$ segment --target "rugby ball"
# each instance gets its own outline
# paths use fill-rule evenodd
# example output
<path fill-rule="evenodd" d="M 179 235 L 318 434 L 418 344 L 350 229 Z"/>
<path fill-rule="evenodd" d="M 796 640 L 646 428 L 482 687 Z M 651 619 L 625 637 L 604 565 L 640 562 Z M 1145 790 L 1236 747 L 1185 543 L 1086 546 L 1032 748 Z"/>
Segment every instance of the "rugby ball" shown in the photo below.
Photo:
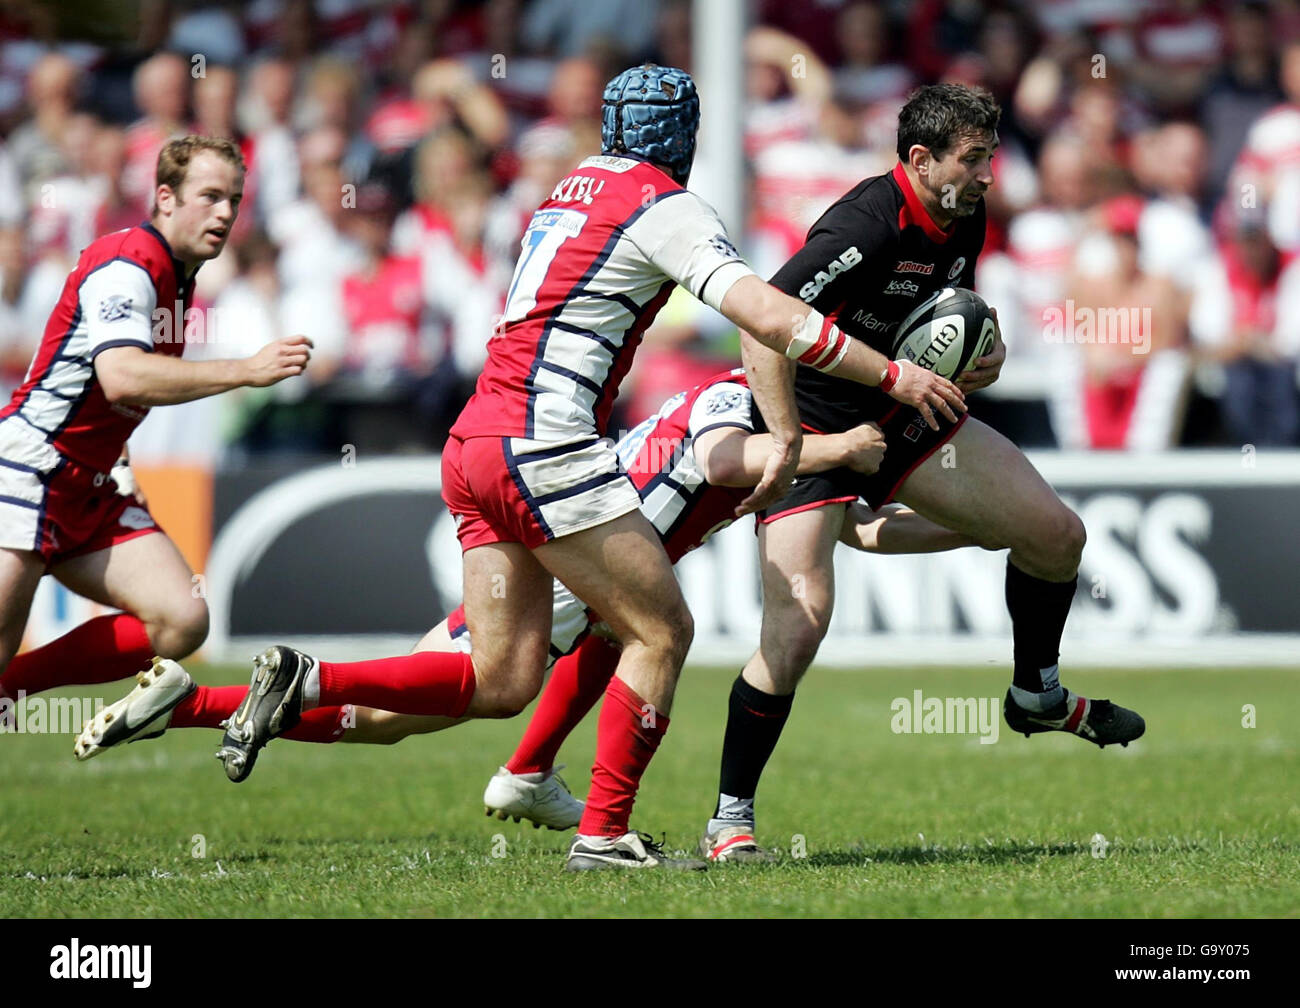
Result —
<path fill-rule="evenodd" d="M 987 354 L 994 345 L 996 326 L 989 308 L 981 297 L 969 289 L 948 287 L 936 292 L 919 305 L 898 327 L 892 347 L 892 358 L 908 360 L 951 380 L 970 368 L 974 361 Z"/>

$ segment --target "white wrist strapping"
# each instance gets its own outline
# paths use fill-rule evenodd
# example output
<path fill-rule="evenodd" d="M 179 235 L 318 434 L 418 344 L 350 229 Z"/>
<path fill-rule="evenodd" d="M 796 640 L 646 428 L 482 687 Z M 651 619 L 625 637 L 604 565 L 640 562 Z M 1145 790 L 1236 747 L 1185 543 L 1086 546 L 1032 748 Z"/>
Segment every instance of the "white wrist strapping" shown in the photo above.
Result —
<path fill-rule="evenodd" d="M 847 355 L 851 339 L 832 322 L 813 308 L 795 328 L 790 343 L 784 351 L 787 357 L 808 365 L 820 371 L 827 372 L 834 370 Z"/>

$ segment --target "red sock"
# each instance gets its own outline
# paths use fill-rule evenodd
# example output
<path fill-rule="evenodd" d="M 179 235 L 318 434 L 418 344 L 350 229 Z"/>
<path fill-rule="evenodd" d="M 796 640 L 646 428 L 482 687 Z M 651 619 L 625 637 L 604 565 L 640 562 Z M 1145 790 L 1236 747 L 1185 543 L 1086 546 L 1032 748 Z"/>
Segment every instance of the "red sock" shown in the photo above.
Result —
<path fill-rule="evenodd" d="M 155 652 L 142 622 L 133 615 L 119 613 L 94 618 L 44 646 L 14 657 L 0 677 L 0 690 L 16 699 L 21 690 L 29 696 L 46 690 L 69 685 L 92 685 L 124 679 L 149 666 Z"/>
<path fill-rule="evenodd" d="M 562 743 L 593 707 L 609 684 L 619 661 L 620 650 L 607 640 L 591 634 L 578 650 L 557 662 L 516 751 L 505 767 L 512 773 L 519 774 L 546 771 L 552 768 Z"/>
<path fill-rule="evenodd" d="M 320 706 L 328 706 L 349 703 L 403 714 L 459 717 L 463 715 L 473 696 L 476 684 L 470 655 L 453 652 L 418 652 L 409 655 L 375 660 L 346 663 L 320 663 Z"/>
<path fill-rule="evenodd" d="M 593 769 L 592 783 L 578 831 L 581 835 L 617 837 L 628 833 L 630 816 L 641 777 L 668 728 L 670 718 L 655 712 L 626 684 L 615 676 L 610 681 L 599 717 L 596 760 Z"/>
<path fill-rule="evenodd" d="M 169 728 L 219 728 L 221 722 L 232 715 L 247 694 L 248 686 L 209 687 L 201 685 L 173 710 Z M 302 742 L 329 743 L 336 741 L 351 723 L 345 724 L 345 719 L 350 713 L 346 707 L 331 706 L 317 708 L 303 713 L 300 723 L 281 737 Z"/>
<path fill-rule="evenodd" d="M 248 686 L 229 686 L 215 687 L 199 685 L 193 693 L 174 708 L 169 727 L 174 728 L 218 728 L 221 722 L 232 715 L 247 694 Z"/>

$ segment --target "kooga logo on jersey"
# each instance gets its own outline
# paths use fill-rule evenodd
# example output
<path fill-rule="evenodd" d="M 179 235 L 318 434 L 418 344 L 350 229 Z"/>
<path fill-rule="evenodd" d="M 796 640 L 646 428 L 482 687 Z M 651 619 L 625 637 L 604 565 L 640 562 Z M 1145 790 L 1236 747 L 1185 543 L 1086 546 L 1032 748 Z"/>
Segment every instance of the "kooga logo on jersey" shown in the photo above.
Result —
<path fill-rule="evenodd" d="M 852 268 L 862 261 L 862 256 L 858 249 L 854 246 L 841 253 L 839 257 L 831 261 L 824 270 L 819 270 L 813 279 L 800 288 L 800 297 L 806 302 L 812 302 L 834 278 Z"/>

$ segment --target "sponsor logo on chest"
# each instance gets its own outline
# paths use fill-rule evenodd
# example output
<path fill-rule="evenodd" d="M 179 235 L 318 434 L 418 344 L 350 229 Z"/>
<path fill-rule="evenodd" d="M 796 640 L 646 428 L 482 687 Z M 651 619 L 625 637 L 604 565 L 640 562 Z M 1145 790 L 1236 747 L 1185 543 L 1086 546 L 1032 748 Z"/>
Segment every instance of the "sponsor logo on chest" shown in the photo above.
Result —
<path fill-rule="evenodd" d="M 864 329 L 873 332 L 883 332 L 892 328 L 891 323 L 885 320 L 877 318 L 872 312 L 860 308 L 852 317 L 852 321 Z"/>
<path fill-rule="evenodd" d="M 898 295 L 911 297 L 916 296 L 919 292 L 919 285 L 912 281 L 908 280 L 893 280 L 886 287 L 883 292 L 886 295 Z"/>
<path fill-rule="evenodd" d="M 815 274 L 814 279 L 804 284 L 799 291 L 800 297 L 806 302 L 811 302 L 819 296 L 826 285 L 830 283 L 839 275 L 851 269 L 862 261 L 862 255 L 854 245 L 846 250 Z"/>
<path fill-rule="evenodd" d="M 935 267 L 933 263 L 924 263 L 908 260 L 900 260 L 894 268 L 894 272 L 901 273 L 915 273 L 924 275 L 928 275 L 932 274 Z"/>

